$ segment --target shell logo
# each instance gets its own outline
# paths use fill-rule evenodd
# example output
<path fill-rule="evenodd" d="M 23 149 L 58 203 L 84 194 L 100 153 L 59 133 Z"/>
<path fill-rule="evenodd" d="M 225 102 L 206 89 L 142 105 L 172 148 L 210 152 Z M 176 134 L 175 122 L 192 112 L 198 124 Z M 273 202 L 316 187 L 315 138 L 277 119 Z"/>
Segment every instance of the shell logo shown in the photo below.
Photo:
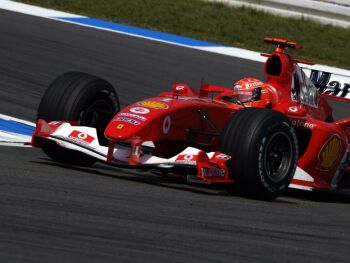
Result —
<path fill-rule="evenodd" d="M 162 102 L 156 101 L 142 101 L 144 102 L 140 102 L 139 105 L 150 108 L 157 109 L 167 109 L 168 107 L 168 105 Z"/>
<path fill-rule="evenodd" d="M 324 170 L 329 170 L 336 162 L 340 157 L 342 152 L 343 148 L 342 142 L 339 137 L 335 136 L 334 135 L 322 149 L 319 155 L 319 161 L 320 159 L 319 167 Z"/>

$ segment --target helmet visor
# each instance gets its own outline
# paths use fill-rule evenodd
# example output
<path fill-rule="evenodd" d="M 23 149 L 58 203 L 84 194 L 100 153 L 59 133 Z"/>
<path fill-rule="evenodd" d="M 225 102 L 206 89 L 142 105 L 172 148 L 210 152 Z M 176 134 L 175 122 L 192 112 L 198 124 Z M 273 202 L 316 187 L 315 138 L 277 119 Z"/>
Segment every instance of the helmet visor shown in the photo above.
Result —
<path fill-rule="evenodd" d="M 254 96 L 253 91 L 249 90 L 245 91 L 234 91 L 233 93 L 233 97 L 242 102 L 243 103 L 249 102 L 253 100 Z"/>

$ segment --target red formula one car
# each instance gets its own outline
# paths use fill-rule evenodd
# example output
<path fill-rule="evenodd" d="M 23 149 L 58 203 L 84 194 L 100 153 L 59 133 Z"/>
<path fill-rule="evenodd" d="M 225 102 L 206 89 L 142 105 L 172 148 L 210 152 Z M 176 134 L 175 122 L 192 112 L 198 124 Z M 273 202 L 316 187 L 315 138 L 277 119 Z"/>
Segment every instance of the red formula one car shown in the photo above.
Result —
<path fill-rule="evenodd" d="M 350 118 L 334 121 L 332 117 L 332 110 L 324 97 L 347 100 L 346 90 L 334 90 L 334 83 L 328 83 L 329 75 L 313 71 L 311 77 L 314 84 L 297 64 L 310 62 L 293 59 L 284 52 L 286 48 L 301 48 L 300 44 L 280 39 L 265 38 L 265 42 L 277 45 L 276 50 L 271 54 L 261 54 L 268 57 L 264 67 L 267 82 L 252 78 L 246 78 L 235 83 L 233 87 L 226 88 L 213 85 L 202 85 L 198 91 L 185 84 L 178 83 L 174 84 L 171 91 L 162 93 L 157 96 L 138 102 L 120 110 L 118 97 L 113 87 L 106 81 L 84 73 L 72 72 L 64 74 L 56 79 L 47 90 L 39 105 L 37 128 L 32 138 L 32 145 L 43 149 L 48 156 L 58 161 L 71 164 L 87 166 L 99 161 L 115 166 L 131 168 L 156 169 L 166 172 L 184 175 L 187 179 L 213 183 L 221 183 L 232 184 L 244 194 L 255 198 L 268 200 L 276 197 L 289 187 L 309 190 L 320 189 L 345 190 L 350 171 L 349 158 Z"/>

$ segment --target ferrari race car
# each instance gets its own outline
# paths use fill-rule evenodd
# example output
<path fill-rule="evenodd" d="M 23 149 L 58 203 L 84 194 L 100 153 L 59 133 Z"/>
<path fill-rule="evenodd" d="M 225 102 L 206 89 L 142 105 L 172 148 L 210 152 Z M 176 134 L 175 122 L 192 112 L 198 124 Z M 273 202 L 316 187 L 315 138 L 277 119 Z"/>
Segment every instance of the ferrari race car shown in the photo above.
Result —
<path fill-rule="evenodd" d="M 40 147 L 48 156 L 57 161 L 74 165 L 88 166 L 98 161 L 117 167 L 159 170 L 163 172 L 183 175 L 189 181 L 230 184 L 247 196 L 259 199 L 270 200 L 280 195 L 289 187 L 308 190 L 346 190 L 350 178 L 350 118 L 333 121 L 332 110 L 326 99 L 349 100 L 349 87 L 343 90 L 330 80 L 332 74 L 311 70 L 310 79 L 299 65 L 312 63 L 292 58 L 285 52 L 286 48 L 302 48 L 298 43 L 274 38 L 265 38 L 264 41 L 278 46 L 272 54 L 261 54 L 268 58 L 263 68 L 268 81 L 264 82 L 253 78 L 246 78 L 235 83 L 234 87 L 223 87 L 212 85 L 202 85 L 198 91 L 183 83 L 174 83 L 171 91 L 162 93 L 157 96 L 137 102 L 120 110 L 118 96 L 111 84 L 100 78 L 82 72 L 69 72 L 58 77 L 47 89 L 42 99 L 38 110 L 36 131 L 33 135 L 31 144 L 35 147 Z"/>

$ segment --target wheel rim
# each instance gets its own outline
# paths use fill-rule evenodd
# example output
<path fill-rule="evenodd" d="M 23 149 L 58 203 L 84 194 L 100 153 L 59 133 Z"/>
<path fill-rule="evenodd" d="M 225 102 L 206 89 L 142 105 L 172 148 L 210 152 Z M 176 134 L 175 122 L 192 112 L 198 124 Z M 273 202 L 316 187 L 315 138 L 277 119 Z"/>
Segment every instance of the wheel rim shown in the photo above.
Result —
<path fill-rule="evenodd" d="M 80 125 L 92 127 L 96 128 L 98 137 L 100 144 L 105 145 L 107 144 L 108 140 L 105 138 L 104 133 L 105 128 L 109 122 L 114 116 L 116 112 L 114 105 L 109 101 L 105 99 L 98 99 L 93 102 L 88 108 L 80 113 L 79 121 Z"/>
<path fill-rule="evenodd" d="M 270 180 L 276 183 L 282 181 L 285 177 L 289 175 L 290 169 L 293 164 L 292 161 L 293 149 L 291 140 L 285 133 L 281 132 L 275 134 L 270 138 L 266 144 L 264 155 L 264 165 L 266 174 Z"/>

